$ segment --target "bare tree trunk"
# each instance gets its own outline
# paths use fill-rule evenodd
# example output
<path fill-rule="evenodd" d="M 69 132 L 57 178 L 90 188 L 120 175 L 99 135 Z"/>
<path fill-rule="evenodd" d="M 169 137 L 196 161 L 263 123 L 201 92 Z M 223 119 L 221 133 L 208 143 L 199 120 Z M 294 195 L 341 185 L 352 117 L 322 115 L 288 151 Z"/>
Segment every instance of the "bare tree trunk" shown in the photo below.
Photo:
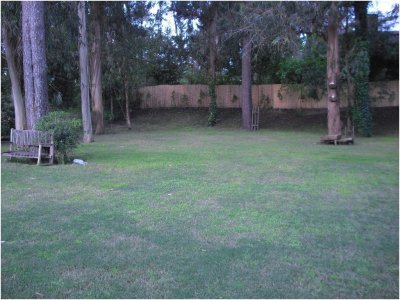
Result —
<path fill-rule="evenodd" d="M 22 3 L 23 54 L 24 80 L 27 123 L 28 129 L 34 129 L 37 121 L 41 117 L 47 114 L 49 109 L 48 97 L 47 74 L 45 39 L 44 14 L 44 2 L 24 1 Z"/>
<path fill-rule="evenodd" d="M 91 75 L 91 95 L 93 103 L 93 120 L 95 128 L 95 134 L 104 134 L 104 111 L 102 95 L 102 87 L 101 64 L 101 37 L 100 16 L 101 12 L 100 11 L 101 7 L 99 2 L 92 2 L 92 10 L 94 18 L 94 39 L 92 45 L 92 52 Z"/>
<path fill-rule="evenodd" d="M 110 119 L 113 123 L 114 119 L 114 102 L 113 97 L 110 97 Z"/>
<path fill-rule="evenodd" d="M 209 76 L 213 81 L 215 78 L 215 73 L 216 69 L 215 65 L 216 59 L 216 49 L 217 27 L 217 19 L 216 21 L 217 15 L 217 10 L 216 5 L 215 3 L 211 3 L 210 21 L 208 25 L 208 33 L 209 62 L 209 67 L 208 74 L 209 72 Z"/>
<path fill-rule="evenodd" d="M 344 39 L 345 53 L 345 58 L 344 58 L 346 73 L 347 73 L 346 78 L 346 95 L 347 99 L 346 118 L 346 122 L 347 132 L 345 132 L 346 136 L 350 132 L 352 132 L 352 106 L 353 108 L 351 93 L 351 87 L 350 68 L 349 57 L 350 53 L 349 26 L 349 9 L 347 6 L 346 10 L 346 14 L 345 29 L 344 36 L 343 41 Z"/>
<path fill-rule="evenodd" d="M 248 35 L 242 39 L 243 46 L 242 51 L 242 82 L 241 86 L 242 114 L 242 125 L 244 129 L 251 130 L 251 113 L 252 109 L 251 88 L 251 54 L 252 48 L 251 41 L 251 37 Z"/>
<path fill-rule="evenodd" d="M 349 76 L 348 75 L 346 81 L 347 99 L 347 108 L 346 112 L 347 128 L 349 131 L 352 127 L 352 118 L 351 114 L 352 110 L 352 102 L 350 94 L 351 94 L 351 85 Z M 345 59 L 346 68 L 349 68 L 348 56 Z M 346 133 L 347 135 L 347 132 Z"/>
<path fill-rule="evenodd" d="M 131 124 L 130 111 L 129 92 L 129 86 L 126 71 L 127 73 L 126 66 L 126 61 L 125 57 L 122 57 L 121 65 L 119 67 L 118 65 L 118 70 L 120 77 L 123 81 L 124 90 L 125 104 L 125 114 L 124 114 L 128 128 L 129 129 L 131 129 Z"/>
<path fill-rule="evenodd" d="M 213 126 L 216 124 L 218 111 L 217 105 L 216 90 L 216 52 L 217 48 L 216 44 L 217 34 L 217 8 L 216 3 L 211 3 L 210 12 L 210 18 L 207 25 L 208 37 L 209 59 L 208 78 L 209 84 L 208 84 L 210 99 L 209 108 L 209 112 L 208 125 Z"/>
<path fill-rule="evenodd" d="M 3 21 L 1 27 L 2 32 L 3 44 L 6 56 L 7 64 L 11 82 L 12 95 L 15 115 L 15 128 L 21 130 L 26 128 L 26 118 L 25 105 L 22 93 L 20 77 L 20 70 L 18 70 L 16 62 L 16 47 L 13 43 L 9 32 L 4 20 Z"/>
<path fill-rule="evenodd" d="M 339 99 L 337 82 L 339 71 L 339 62 L 338 55 L 339 51 L 338 40 L 338 15 L 337 4 L 334 2 L 332 2 L 329 14 L 328 37 L 327 62 L 327 78 L 328 82 L 327 86 L 328 92 L 328 135 L 340 135 L 341 131 L 340 110 L 340 103 Z"/>
<path fill-rule="evenodd" d="M 111 33 L 106 31 L 106 40 L 104 44 L 105 45 L 106 59 L 107 65 L 114 65 L 114 61 L 110 48 L 112 43 L 112 39 L 110 34 Z M 109 98 L 110 102 L 110 121 L 113 122 L 114 120 L 114 97 L 110 96 Z"/>
<path fill-rule="evenodd" d="M 33 129 L 34 125 L 34 84 L 32 60 L 31 38 L 30 33 L 30 9 L 29 2 L 22 2 L 22 29 L 23 51 L 23 68 L 25 103 L 26 113 L 27 129 Z"/>
<path fill-rule="evenodd" d="M 81 99 L 82 121 L 84 135 L 83 138 L 84 143 L 89 143 L 93 142 L 93 135 L 91 119 L 90 103 L 89 92 L 89 84 L 88 61 L 87 37 L 86 26 L 85 2 L 81 0 L 78 4 L 79 30 L 79 53 L 80 69 L 81 87 L 80 85 L 81 93 Z"/>
<path fill-rule="evenodd" d="M 129 93 L 129 89 L 127 80 L 125 78 L 124 83 L 125 96 L 126 110 L 126 122 L 129 130 L 130 129 L 132 128 L 131 123 L 130 112 Z"/>

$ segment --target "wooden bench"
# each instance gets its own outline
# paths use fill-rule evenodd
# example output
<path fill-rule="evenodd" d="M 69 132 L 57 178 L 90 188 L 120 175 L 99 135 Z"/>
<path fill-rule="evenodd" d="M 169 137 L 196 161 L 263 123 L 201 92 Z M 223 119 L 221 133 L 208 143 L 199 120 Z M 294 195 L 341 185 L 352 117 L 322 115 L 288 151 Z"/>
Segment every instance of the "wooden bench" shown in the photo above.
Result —
<path fill-rule="evenodd" d="M 344 145 L 354 144 L 355 137 L 354 130 L 354 125 L 351 132 L 348 132 L 346 126 L 345 129 L 344 136 L 340 135 L 328 135 L 321 137 L 320 142 L 320 143 L 331 144 L 337 145 L 337 144 L 341 145 L 346 144 Z M 351 137 L 350 135 L 351 133 Z"/>
<path fill-rule="evenodd" d="M 10 151 L 2 153 L 2 156 L 8 157 L 11 159 L 12 157 L 23 158 L 37 158 L 37 165 L 40 165 L 42 157 L 43 158 L 49 159 L 50 164 L 53 164 L 54 160 L 54 138 L 52 133 L 34 130 L 21 130 L 11 129 L 10 140 Z"/>

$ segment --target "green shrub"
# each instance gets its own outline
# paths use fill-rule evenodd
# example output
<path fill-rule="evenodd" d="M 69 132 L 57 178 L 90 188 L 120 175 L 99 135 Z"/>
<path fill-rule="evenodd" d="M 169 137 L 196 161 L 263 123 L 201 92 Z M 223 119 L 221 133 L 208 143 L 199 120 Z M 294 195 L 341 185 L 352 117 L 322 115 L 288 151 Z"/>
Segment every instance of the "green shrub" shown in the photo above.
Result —
<path fill-rule="evenodd" d="M 39 119 L 36 125 L 36 129 L 39 130 L 51 132 L 54 134 L 55 154 L 57 161 L 64 164 L 68 162 L 73 149 L 77 146 L 80 140 L 82 131 L 82 125 L 80 119 L 72 118 L 70 114 L 62 111 L 54 111 L 43 117 Z"/>
<path fill-rule="evenodd" d="M 115 121 L 115 118 L 114 114 L 110 111 L 104 111 L 104 120 L 107 124 L 111 124 L 112 123 Z"/>

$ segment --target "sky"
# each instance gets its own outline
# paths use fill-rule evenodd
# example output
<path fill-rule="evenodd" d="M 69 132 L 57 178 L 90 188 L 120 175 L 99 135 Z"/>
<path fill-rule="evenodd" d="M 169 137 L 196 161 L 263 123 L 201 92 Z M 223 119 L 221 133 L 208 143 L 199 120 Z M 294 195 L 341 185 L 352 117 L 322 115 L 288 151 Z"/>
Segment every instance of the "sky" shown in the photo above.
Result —
<path fill-rule="evenodd" d="M 389 0 L 383 0 L 385 1 L 379 0 L 381 1 L 372 1 L 372 4 L 370 8 L 370 11 L 378 11 L 387 12 L 391 10 L 396 3 L 397 3 L 398 5 L 399 1 Z"/>
<path fill-rule="evenodd" d="M 372 5 L 370 5 L 369 10 L 368 8 L 369 13 L 377 12 L 379 11 L 383 13 L 386 13 L 392 10 L 393 9 L 395 4 L 399 4 L 399 0 L 382 0 L 378 1 L 372 1 Z M 399 31 L 400 27 L 399 22 L 398 20 L 397 23 L 393 28 L 392 26 L 392 30 L 397 31 Z"/>

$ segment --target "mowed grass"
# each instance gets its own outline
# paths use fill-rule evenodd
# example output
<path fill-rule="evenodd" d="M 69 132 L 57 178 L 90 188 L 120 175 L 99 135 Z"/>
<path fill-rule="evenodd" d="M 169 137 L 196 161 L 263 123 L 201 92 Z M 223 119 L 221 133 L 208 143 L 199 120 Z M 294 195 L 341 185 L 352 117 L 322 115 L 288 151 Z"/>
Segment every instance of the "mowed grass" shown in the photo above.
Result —
<path fill-rule="evenodd" d="M 206 128 L 198 126 L 187 127 L 141 124 L 136 123 L 132 131 L 117 129 L 103 136 L 98 136 L 93 144 L 79 146 L 75 155 L 90 162 L 87 166 L 74 165 L 36 166 L 2 160 L 2 199 L 1 289 L 3 298 L 336 298 L 398 298 L 399 267 L 399 142 L 398 135 L 377 136 L 373 138 L 358 138 L 354 146 L 332 146 L 316 144 L 323 132 L 263 129 L 257 132 L 247 132 L 233 128 Z"/>

